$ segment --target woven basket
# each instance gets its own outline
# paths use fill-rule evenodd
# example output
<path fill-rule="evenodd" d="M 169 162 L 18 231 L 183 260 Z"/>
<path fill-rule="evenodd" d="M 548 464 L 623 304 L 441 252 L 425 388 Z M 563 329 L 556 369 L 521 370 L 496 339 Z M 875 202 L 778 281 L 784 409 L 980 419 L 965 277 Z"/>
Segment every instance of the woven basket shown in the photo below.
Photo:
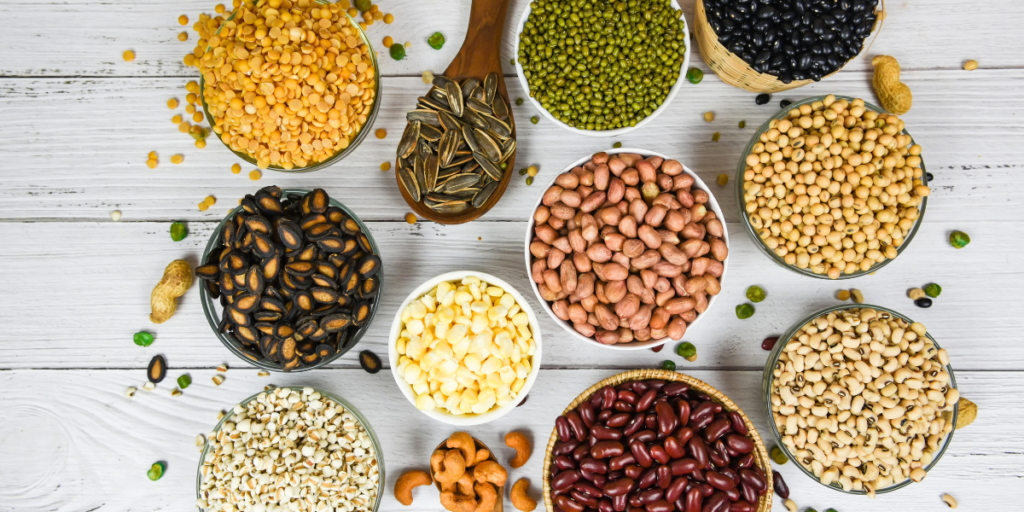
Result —
<path fill-rule="evenodd" d="M 696 0 L 695 38 L 698 43 L 702 59 L 724 83 L 756 93 L 774 93 L 800 87 L 814 82 L 810 79 L 791 82 L 787 85 L 771 75 L 757 72 L 738 56 L 729 51 L 719 40 L 713 29 L 708 23 L 702 0 Z M 877 34 L 885 17 L 884 0 L 880 0 L 881 10 L 876 12 L 877 16 L 872 32 Z M 823 79 L 838 73 L 842 67 L 827 76 Z M 865 53 L 870 46 L 860 52 Z M 858 57 L 854 56 L 850 61 Z"/>
<path fill-rule="evenodd" d="M 646 370 L 634 370 L 618 374 L 600 381 L 582 393 L 566 407 L 562 414 L 565 414 L 606 386 L 614 386 L 629 381 L 655 379 L 686 383 L 693 389 L 708 395 L 716 402 L 721 403 L 725 411 L 735 411 L 740 414 L 748 430 L 748 435 L 755 443 L 755 462 L 765 473 L 768 486 L 767 492 L 760 497 L 757 512 L 770 512 L 773 492 L 772 472 L 768 453 L 753 424 L 738 406 L 722 393 L 704 382 L 684 374 L 663 370 L 644 369 Z M 554 446 L 558 439 L 557 430 L 553 428 L 552 433 L 546 448 L 543 470 L 543 498 L 548 511 L 556 510 L 551 497 L 550 470 L 553 459 L 552 453 Z"/>

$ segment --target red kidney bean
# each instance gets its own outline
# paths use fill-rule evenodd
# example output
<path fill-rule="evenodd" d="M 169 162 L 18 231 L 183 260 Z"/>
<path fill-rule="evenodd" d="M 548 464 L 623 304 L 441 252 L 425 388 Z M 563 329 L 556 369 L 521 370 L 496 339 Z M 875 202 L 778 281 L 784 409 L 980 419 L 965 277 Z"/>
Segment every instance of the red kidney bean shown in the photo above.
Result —
<path fill-rule="evenodd" d="M 679 419 L 669 404 L 664 401 L 658 401 L 655 405 L 655 409 L 658 419 L 658 429 L 660 434 L 666 435 L 674 431 L 678 426 Z"/>
<path fill-rule="evenodd" d="M 617 480 L 623 477 L 624 473 L 624 472 L 620 470 L 615 470 L 617 471 L 611 471 L 606 475 L 605 476 L 607 477 L 608 481 L 612 481 Z"/>
<path fill-rule="evenodd" d="M 604 493 L 601 489 L 596 486 L 589 483 L 583 482 L 578 482 L 572 487 L 577 491 L 592 497 L 596 498 L 600 498 L 604 497 Z"/>
<path fill-rule="evenodd" d="M 730 512 L 755 512 L 756 508 L 749 501 L 739 500 L 732 503 L 730 508 Z"/>
<path fill-rule="evenodd" d="M 617 412 L 608 418 L 604 425 L 610 428 L 620 428 L 626 425 L 630 419 L 631 415 L 627 413 L 621 413 Z"/>
<path fill-rule="evenodd" d="M 555 457 L 553 462 L 554 466 L 560 470 L 564 470 L 574 468 L 575 466 L 574 462 L 568 457 L 564 455 L 559 455 Z"/>
<path fill-rule="evenodd" d="M 581 478 L 587 481 L 591 481 L 592 482 L 594 478 L 594 473 L 581 469 L 579 471 Z"/>
<path fill-rule="evenodd" d="M 588 430 L 579 414 L 575 409 L 565 415 L 573 434 L 578 441 L 582 442 L 587 439 Z"/>
<path fill-rule="evenodd" d="M 716 492 L 705 502 L 701 512 L 722 512 L 728 501 L 728 497 L 726 493 L 722 492 Z"/>
<path fill-rule="evenodd" d="M 699 468 L 692 471 L 690 477 L 695 480 L 699 482 L 705 482 L 706 480 L 704 474 L 704 470 Z"/>
<path fill-rule="evenodd" d="M 772 337 L 768 337 L 764 339 L 761 345 L 761 348 L 766 351 L 771 351 L 779 340 L 780 337 L 774 336 Z"/>
<path fill-rule="evenodd" d="M 665 452 L 673 459 L 677 459 L 681 458 L 686 454 L 682 444 L 680 444 L 677 438 L 670 435 L 665 438 L 663 445 Z"/>
<path fill-rule="evenodd" d="M 705 445 L 699 437 L 692 437 L 688 444 L 689 452 L 693 459 L 697 461 L 699 470 L 707 467 L 708 461 L 708 453 Z"/>
<path fill-rule="evenodd" d="M 650 381 L 633 381 L 633 390 L 639 395 L 646 393 L 651 387 Z"/>
<path fill-rule="evenodd" d="M 588 444 L 582 444 L 574 450 L 572 454 L 572 458 L 577 462 L 585 458 L 590 455 L 591 448 Z"/>
<path fill-rule="evenodd" d="M 743 420 L 742 416 L 736 411 L 730 411 L 728 414 L 731 422 L 732 430 L 743 436 L 747 436 L 749 432 L 746 425 Z"/>
<path fill-rule="evenodd" d="M 646 428 L 653 430 L 652 431 L 658 428 L 658 423 L 657 414 L 648 412 L 645 416 L 645 424 Z"/>
<path fill-rule="evenodd" d="M 555 504 L 566 512 L 584 512 L 586 508 L 582 505 L 576 502 L 567 496 L 562 495 L 555 498 Z"/>
<path fill-rule="evenodd" d="M 699 419 L 691 417 L 689 426 L 696 431 L 701 431 L 715 419 L 712 415 L 705 415 Z"/>
<path fill-rule="evenodd" d="M 560 441 L 564 442 L 568 442 L 572 436 L 570 426 L 567 420 L 564 416 L 559 416 L 556 420 L 555 424 L 558 435 Z"/>
<path fill-rule="evenodd" d="M 604 493 L 609 496 L 625 496 L 632 488 L 635 481 L 631 478 L 623 478 L 606 484 L 603 489 Z"/>
<path fill-rule="evenodd" d="M 674 502 L 684 495 L 687 486 L 689 482 L 689 480 L 683 476 L 672 481 L 665 493 L 665 498 L 669 501 Z"/>
<path fill-rule="evenodd" d="M 613 405 L 613 409 L 620 412 L 634 412 L 635 409 L 633 405 L 627 402 L 621 400 L 617 400 Z"/>
<path fill-rule="evenodd" d="M 730 459 L 727 454 L 725 454 L 723 450 L 718 447 L 716 441 L 716 445 L 708 446 L 708 454 L 709 460 L 713 463 L 715 467 L 724 467 L 728 465 Z"/>
<path fill-rule="evenodd" d="M 569 488 L 581 478 L 578 472 L 574 470 L 567 470 L 559 473 L 551 479 L 551 485 L 554 490 L 564 490 Z"/>
<path fill-rule="evenodd" d="M 642 441 L 635 440 L 630 443 L 629 447 L 638 464 L 645 468 L 648 468 L 652 466 L 654 462 L 650 455 L 650 453 Z"/>
<path fill-rule="evenodd" d="M 737 434 L 728 434 L 725 439 L 726 444 L 732 449 L 742 454 L 752 453 L 755 444 L 747 437 Z"/>
<path fill-rule="evenodd" d="M 623 454 L 625 450 L 623 443 L 615 440 L 609 440 L 596 443 L 593 448 L 590 448 L 590 456 L 596 459 L 602 459 L 614 457 L 617 457 Z"/>
<path fill-rule="evenodd" d="M 657 468 L 651 468 L 644 471 L 643 472 L 637 481 L 637 489 L 645 489 L 651 487 L 655 485 L 657 481 Z"/>
<path fill-rule="evenodd" d="M 584 458 L 579 465 L 580 469 L 593 473 L 606 474 L 609 468 L 606 462 L 592 458 Z"/>
<path fill-rule="evenodd" d="M 784 499 L 788 499 L 790 494 L 788 486 L 785 482 L 781 475 L 777 471 L 773 471 L 773 486 L 775 493 Z"/>
<path fill-rule="evenodd" d="M 666 396 L 670 397 L 683 395 L 687 393 L 689 388 L 688 384 L 681 382 L 673 382 L 665 385 L 662 390 Z"/>
<path fill-rule="evenodd" d="M 705 476 L 707 482 L 719 490 L 726 491 L 735 487 L 735 482 L 730 478 L 717 471 L 706 471 Z"/>
<path fill-rule="evenodd" d="M 639 430 L 644 427 L 645 416 L 641 413 L 639 413 L 632 416 L 623 429 L 622 432 L 625 436 L 630 436 Z"/>
<path fill-rule="evenodd" d="M 766 482 L 765 478 L 754 471 L 747 469 L 742 469 L 739 474 L 742 482 L 760 491 L 766 490 Z"/>
<path fill-rule="evenodd" d="M 649 447 L 649 451 L 652 458 L 656 461 L 661 464 L 667 464 L 671 459 L 665 449 L 661 446 L 656 444 Z"/>
<path fill-rule="evenodd" d="M 617 471 L 622 469 L 631 464 L 635 464 L 636 460 L 631 453 L 623 453 L 622 455 L 610 458 L 609 466 L 610 470 Z"/>
<path fill-rule="evenodd" d="M 591 476 L 593 477 L 591 480 L 592 484 L 599 488 L 603 488 L 603 487 L 609 480 L 605 475 L 596 473 Z"/>
<path fill-rule="evenodd" d="M 617 392 L 613 387 L 609 386 L 605 386 L 601 391 L 602 397 L 603 398 L 602 405 L 602 409 L 611 409 L 613 405 L 617 398 Z"/>
<path fill-rule="evenodd" d="M 554 446 L 553 451 L 553 455 L 563 455 L 571 453 L 581 444 L 574 439 L 570 439 L 569 441 L 565 442 L 559 442 Z"/>
<path fill-rule="evenodd" d="M 662 489 L 656 488 L 652 488 L 641 491 L 639 494 L 640 501 L 645 504 L 650 504 L 663 498 L 664 492 Z"/>
<path fill-rule="evenodd" d="M 652 503 L 647 504 L 645 508 L 646 512 L 673 512 L 675 509 L 672 503 L 668 501 L 664 500 L 659 500 Z"/>
<path fill-rule="evenodd" d="M 741 496 L 740 489 L 735 487 L 727 491 L 725 491 L 730 502 L 734 502 L 739 500 Z"/>
<path fill-rule="evenodd" d="M 698 421 L 706 416 L 713 416 L 714 412 L 714 408 L 715 402 L 707 401 L 700 404 L 693 408 L 690 417 L 690 421 Z"/>
<path fill-rule="evenodd" d="M 627 477 L 635 479 L 639 478 L 643 472 L 643 468 L 635 463 L 624 468 L 624 472 Z"/>
<path fill-rule="evenodd" d="M 622 433 L 620 431 L 599 425 L 596 425 L 591 428 L 591 435 L 599 440 L 617 440 L 622 437 Z"/>
<path fill-rule="evenodd" d="M 600 422 L 605 422 L 614 415 L 612 410 L 602 410 L 597 416 L 597 421 Z"/>
<path fill-rule="evenodd" d="M 614 508 L 613 503 L 610 499 L 604 498 L 606 499 L 599 500 L 598 507 L 598 512 L 614 512 Z"/>
<path fill-rule="evenodd" d="M 645 429 L 637 432 L 631 436 L 630 435 L 629 441 L 630 443 L 635 440 L 638 440 L 644 443 L 650 443 L 656 439 L 656 435 L 654 431 Z"/>
<path fill-rule="evenodd" d="M 657 482 L 658 486 L 662 489 L 667 489 L 671 485 L 672 481 L 672 472 L 670 467 L 664 465 L 656 468 L 657 476 Z"/>
<path fill-rule="evenodd" d="M 732 430 L 731 421 L 727 418 L 719 418 L 711 422 L 705 429 L 703 435 L 705 442 L 712 443 L 728 432 Z"/>
<path fill-rule="evenodd" d="M 674 435 L 681 445 L 686 445 L 693 436 L 693 430 L 689 427 L 682 427 Z"/>
<path fill-rule="evenodd" d="M 636 401 L 636 412 L 644 412 L 650 408 L 656 397 L 658 393 L 658 391 L 654 389 L 649 389 Z"/>
<path fill-rule="evenodd" d="M 630 507 L 629 512 L 643 512 L 643 503 L 640 501 L 638 492 L 630 495 L 629 502 Z"/>
<path fill-rule="evenodd" d="M 718 471 L 732 480 L 737 487 L 740 484 L 741 480 L 739 473 L 732 469 L 727 467 L 718 469 Z"/>
<path fill-rule="evenodd" d="M 603 399 L 602 398 L 601 393 L 595 393 L 586 401 L 591 404 L 592 407 L 600 407 L 602 403 Z"/>
<path fill-rule="evenodd" d="M 752 503 L 756 503 L 758 499 L 759 494 L 757 490 L 752 487 L 744 482 L 740 484 L 740 490 L 742 498 L 747 501 Z"/>
<path fill-rule="evenodd" d="M 626 510 L 628 501 L 628 496 L 624 494 L 622 495 L 613 497 L 612 499 L 613 507 L 616 512 L 623 512 Z"/>
<path fill-rule="evenodd" d="M 680 400 L 676 405 L 677 414 L 679 419 L 679 424 L 685 427 L 690 419 L 691 413 L 691 407 L 689 403 L 685 400 Z"/>
<path fill-rule="evenodd" d="M 698 486 L 689 490 L 686 495 L 685 506 L 685 512 L 701 512 L 701 504 L 703 500 L 703 495 L 701 490 Z"/>
<path fill-rule="evenodd" d="M 656 379 L 652 379 L 643 382 L 651 388 L 661 391 L 669 382 L 664 380 Z"/>
<path fill-rule="evenodd" d="M 593 405 L 589 402 L 582 402 L 578 407 L 579 413 L 585 425 L 588 429 L 592 427 L 596 421 L 596 414 L 594 410 Z"/>
<path fill-rule="evenodd" d="M 587 507 L 596 508 L 598 505 L 598 500 L 592 497 L 580 492 L 574 490 L 570 494 L 573 500 L 586 506 Z"/>
<path fill-rule="evenodd" d="M 752 453 L 744 455 L 733 461 L 733 465 L 737 470 L 742 469 L 749 468 L 754 465 L 755 460 Z"/>
<path fill-rule="evenodd" d="M 626 402 L 634 406 L 637 404 L 638 398 L 637 394 L 631 391 L 627 390 L 620 390 L 618 393 L 618 400 Z"/>
<path fill-rule="evenodd" d="M 689 474 L 698 468 L 698 462 L 694 459 L 690 458 L 676 459 L 670 463 L 670 467 L 674 476 L 680 476 Z"/>

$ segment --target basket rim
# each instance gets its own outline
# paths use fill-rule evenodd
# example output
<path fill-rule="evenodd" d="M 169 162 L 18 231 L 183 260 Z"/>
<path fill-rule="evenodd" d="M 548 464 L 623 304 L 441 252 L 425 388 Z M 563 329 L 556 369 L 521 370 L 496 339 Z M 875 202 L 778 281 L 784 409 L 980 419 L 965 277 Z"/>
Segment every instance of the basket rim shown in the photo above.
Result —
<path fill-rule="evenodd" d="M 767 450 L 752 421 L 735 402 L 712 386 L 694 377 L 678 372 L 656 369 L 639 369 L 619 373 L 603 379 L 591 386 L 581 393 L 561 412 L 562 416 L 606 386 L 614 386 L 629 381 L 657 379 L 688 384 L 691 388 L 706 394 L 715 401 L 723 405 L 724 410 L 738 412 L 748 430 L 748 435 L 755 444 L 755 463 L 765 472 L 768 489 L 758 500 L 757 512 L 770 512 L 774 488 L 773 483 L 771 461 Z M 558 439 L 556 427 L 552 427 L 552 431 L 545 449 L 545 455 L 542 475 L 544 503 L 548 510 L 555 510 L 551 496 L 550 469 L 553 458 L 552 451 Z"/>

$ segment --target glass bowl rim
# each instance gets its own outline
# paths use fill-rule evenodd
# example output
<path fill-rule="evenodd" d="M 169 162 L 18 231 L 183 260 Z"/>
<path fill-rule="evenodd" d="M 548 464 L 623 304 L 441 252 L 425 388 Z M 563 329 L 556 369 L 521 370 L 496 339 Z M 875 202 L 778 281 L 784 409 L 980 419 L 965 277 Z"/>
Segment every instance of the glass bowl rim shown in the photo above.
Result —
<path fill-rule="evenodd" d="M 279 386 L 268 390 L 264 390 L 247 397 L 236 405 L 245 406 L 262 395 L 283 388 L 297 391 L 301 394 L 304 388 L 308 387 L 342 406 L 355 417 L 366 431 L 376 452 L 375 458 L 378 466 L 378 487 L 377 498 L 370 512 L 377 512 L 383 500 L 382 491 L 385 485 L 385 463 L 382 445 L 367 418 L 349 402 L 337 394 L 318 388 L 310 386 Z M 213 429 L 204 435 L 206 439 L 201 452 L 196 475 L 196 499 L 202 499 L 202 468 L 207 454 L 211 445 L 210 434 L 215 434 L 221 430 L 223 426 L 234 414 L 233 408 L 219 420 Z"/>
<path fill-rule="evenodd" d="M 347 147 L 322 161 L 313 163 L 305 167 L 288 169 L 273 165 L 262 169 L 257 165 L 257 161 L 248 154 L 236 151 L 221 139 L 212 128 L 216 125 L 205 100 L 205 78 L 200 72 L 199 85 L 200 91 L 197 95 L 201 103 L 206 120 L 210 126 L 210 133 L 231 152 L 249 164 L 261 169 L 289 173 L 299 173 L 312 172 L 324 169 L 333 165 L 346 157 L 356 149 L 370 131 L 378 115 L 381 102 L 381 82 L 380 67 L 376 53 L 366 33 L 352 17 L 346 11 L 341 10 L 357 30 L 363 42 L 367 47 L 374 71 L 374 100 L 366 122 Z M 233 11 L 231 16 L 224 21 L 229 21 L 233 19 L 237 11 Z M 323 0 L 315 0 L 316 3 L 325 4 L 330 3 Z"/>
<path fill-rule="evenodd" d="M 734 181 L 738 211 L 745 232 L 750 235 L 759 251 L 777 264 L 800 275 L 821 279 L 833 280 L 826 274 L 817 274 L 808 269 L 803 269 L 787 263 L 773 251 L 769 249 L 750 223 L 749 216 L 744 207 L 744 176 L 746 168 L 746 156 L 750 154 L 753 147 L 758 142 L 761 135 L 768 131 L 771 122 L 785 118 L 792 109 L 803 105 L 825 100 L 828 94 L 808 97 L 782 108 L 763 123 L 753 135 L 741 154 Z M 909 233 L 897 250 L 898 258 L 910 244 L 921 226 L 926 210 L 928 199 L 925 195 L 919 208 L 919 215 Z M 874 273 L 897 259 L 888 259 L 867 269 L 848 274 L 842 273 L 835 281 L 851 279 Z M 851 102 L 857 99 L 861 99 L 867 109 L 884 114 L 890 114 L 883 109 L 863 99 L 840 95 L 831 95 L 838 99 L 844 99 Z M 920 167 L 922 168 L 922 184 L 928 185 L 928 174 L 923 156 Z M 913 137 L 906 128 L 900 133 L 911 137 L 911 144 L 916 143 Z"/>
<path fill-rule="evenodd" d="M 820 485 L 845 494 L 856 495 L 867 495 L 865 490 L 844 490 L 834 485 L 825 485 L 808 469 L 798 462 L 787 446 L 782 441 L 782 437 L 774 418 L 771 402 L 771 384 L 774 368 L 786 344 L 800 329 L 812 320 L 830 313 L 852 309 L 861 309 L 868 308 L 886 312 L 913 324 L 912 318 L 889 308 L 871 304 L 838 304 L 837 305 L 820 310 L 808 316 L 789 327 L 785 333 L 781 335 L 769 355 L 763 371 L 762 384 L 762 397 L 767 417 L 767 423 L 776 446 L 807 476 Z M 951 413 L 952 430 L 941 440 L 941 447 L 934 456 L 932 460 L 924 469 L 927 473 L 936 466 L 948 448 L 954 436 L 959 409 L 959 405 L 955 404 Z M 877 495 L 896 491 L 914 483 L 908 476 L 905 480 L 875 491 Z M 958 390 L 952 365 L 947 363 L 946 368 L 950 376 L 950 387 Z M 942 347 L 935 341 L 930 332 L 926 332 L 926 336 L 938 350 Z"/>
<path fill-rule="evenodd" d="M 285 373 L 299 373 L 323 367 L 334 362 L 355 347 L 368 330 L 379 309 L 381 292 L 384 285 L 384 270 L 382 261 L 381 268 L 376 275 L 380 282 L 372 303 L 370 315 L 365 323 L 354 333 L 348 346 L 326 359 L 322 359 L 312 366 L 301 366 L 289 372 L 284 372 L 278 364 L 271 364 L 262 359 L 255 360 L 248 357 L 219 330 L 219 315 L 215 314 L 216 306 L 206 287 L 200 284 L 200 300 L 208 323 L 214 333 L 224 346 L 238 358 L 261 369 Z M 203 253 L 200 264 L 204 264 L 214 249 L 220 245 L 218 241 L 225 224 L 243 208 L 239 206 L 230 210 L 211 234 Z M 331 197 L 330 204 L 339 208 L 355 221 L 369 240 L 374 255 L 380 256 L 380 249 L 368 227 L 353 211 L 339 201 Z M 312 190 L 290 189 L 282 189 L 282 196 L 291 193 L 306 194 Z"/>

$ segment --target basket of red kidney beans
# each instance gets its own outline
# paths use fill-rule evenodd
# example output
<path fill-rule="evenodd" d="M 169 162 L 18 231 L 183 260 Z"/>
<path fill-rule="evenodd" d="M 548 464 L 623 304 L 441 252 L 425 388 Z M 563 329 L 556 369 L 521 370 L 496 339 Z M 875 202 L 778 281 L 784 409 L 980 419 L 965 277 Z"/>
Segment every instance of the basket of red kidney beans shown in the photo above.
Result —
<path fill-rule="evenodd" d="M 706 383 L 683 374 L 661 370 L 634 370 L 608 378 L 584 392 L 557 419 L 546 453 L 544 469 L 544 498 L 549 512 L 762 512 L 770 511 L 773 488 L 769 455 L 751 422 L 733 402 Z"/>

